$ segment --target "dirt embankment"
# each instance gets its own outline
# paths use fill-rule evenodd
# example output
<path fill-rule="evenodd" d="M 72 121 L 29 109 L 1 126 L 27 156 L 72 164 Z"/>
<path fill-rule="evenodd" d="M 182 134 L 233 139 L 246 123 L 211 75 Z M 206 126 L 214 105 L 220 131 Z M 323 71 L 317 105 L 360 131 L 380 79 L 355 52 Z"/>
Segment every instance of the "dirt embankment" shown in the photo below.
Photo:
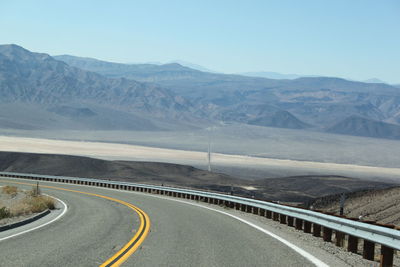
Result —
<path fill-rule="evenodd" d="M 394 187 L 392 188 L 373 190 L 366 190 L 347 194 L 344 207 L 344 215 L 357 218 L 361 215 L 363 220 L 370 220 L 382 223 L 400 225 L 400 187 Z M 338 213 L 340 205 L 340 194 L 330 196 L 318 199 L 312 204 L 315 208 L 331 212 Z"/>

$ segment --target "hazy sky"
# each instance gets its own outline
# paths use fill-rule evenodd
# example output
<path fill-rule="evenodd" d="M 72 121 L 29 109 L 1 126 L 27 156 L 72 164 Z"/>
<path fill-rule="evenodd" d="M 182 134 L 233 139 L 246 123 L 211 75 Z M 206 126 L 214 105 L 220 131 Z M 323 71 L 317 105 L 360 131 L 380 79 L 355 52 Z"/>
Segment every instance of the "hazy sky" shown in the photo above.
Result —
<path fill-rule="evenodd" d="M 400 83 L 400 0 L 359 0 L 320 0 L 266 1 L 205 0 L 115 1 L 88 0 L 48 1 L 37 0 L 33 1 L 0 0 L 0 43 L 15 43 L 33 51 L 48 53 L 52 55 L 63 54 L 92 57 L 118 62 L 166 62 L 174 60 L 182 60 L 198 64 L 217 71 L 232 73 L 252 71 L 272 71 L 286 73 L 308 74 L 345 77 L 362 80 L 375 77 L 391 83 Z"/>

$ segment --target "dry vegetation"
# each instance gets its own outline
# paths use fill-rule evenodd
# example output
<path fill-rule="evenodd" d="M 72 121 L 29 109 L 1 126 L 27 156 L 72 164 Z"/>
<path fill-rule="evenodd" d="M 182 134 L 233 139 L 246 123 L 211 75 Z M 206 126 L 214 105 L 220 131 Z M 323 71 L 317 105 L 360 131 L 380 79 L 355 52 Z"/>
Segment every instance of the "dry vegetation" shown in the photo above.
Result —
<path fill-rule="evenodd" d="M 55 209 L 55 200 L 49 196 L 41 195 L 37 187 L 33 187 L 30 191 L 24 191 L 18 190 L 18 188 L 14 186 L 4 186 L 1 191 L 3 195 L 3 202 L 0 202 L 0 219 L 18 216 L 27 215 L 34 213 L 38 213 L 43 211 L 47 209 Z"/>
<path fill-rule="evenodd" d="M 2 187 L 2 193 L 9 195 L 12 197 L 13 197 L 17 194 L 18 190 L 17 187 L 13 186 L 6 186 Z"/>

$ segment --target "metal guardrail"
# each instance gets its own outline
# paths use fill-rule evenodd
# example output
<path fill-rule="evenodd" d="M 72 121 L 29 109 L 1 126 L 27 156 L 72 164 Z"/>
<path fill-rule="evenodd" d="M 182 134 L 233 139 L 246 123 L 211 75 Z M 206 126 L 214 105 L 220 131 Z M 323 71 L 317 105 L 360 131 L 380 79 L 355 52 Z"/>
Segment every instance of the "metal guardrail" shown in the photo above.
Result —
<path fill-rule="evenodd" d="M 162 186 L 134 183 L 107 180 L 56 176 L 16 173 L 6 172 L 0 172 L 0 176 L 41 180 L 46 180 L 58 182 L 62 181 L 70 183 L 88 184 L 101 186 L 110 185 L 105 187 L 120 188 L 141 188 L 150 191 L 166 192 L 190 196 L 196 196 L 196 199 L 210 199 L 241 206 L 242 207 L 256 209 L 274 213 L 289 218 L 294 218 L 305 222 L 309 222 L 315 225 L 334 230 L 338 232 L 347 234 L 350 236 L 360 238 L 371 242 L 380 244 L 390 249 L 400 250 L 400 231 L 398 230 L 376 225 L 330 215 L 315 211 L 299 208 L 263 201 L 218 193 Z"/>

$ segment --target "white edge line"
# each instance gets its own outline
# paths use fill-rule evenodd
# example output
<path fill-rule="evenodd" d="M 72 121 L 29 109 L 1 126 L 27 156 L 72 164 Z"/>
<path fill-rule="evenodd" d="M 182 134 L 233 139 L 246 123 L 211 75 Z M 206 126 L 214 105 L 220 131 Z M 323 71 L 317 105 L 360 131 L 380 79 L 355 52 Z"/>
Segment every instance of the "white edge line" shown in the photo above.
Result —
<path fill-rule="evenodd" d="M 250 222 L 244 219 L 226 212 L 215 209 L 198 204 L 180 200 L 167 198 L 153 195 L 148 195 L 149 196 L 162 199 L 165 200 L 169 200 L 178 202 L 199 207 L 223 214 L 229 216 L 242 222 L 268 235 L 276 239 L 295 251 L 318 267 L 329 267 L 329 265 L 328 265 L 309 253 L 281 237 Z M 145 195 L 147 196 L 147 194 L 143 194 Z"/>
<path fill-rule="evenodd" d="M 59 219 L 67 212 L 68 208 L 66 204 L 61 200 L 55 197 L 51 196 L 53 198 L 60 202 L 64 207 L 64 209 L 62 213 L 52 220 L 41 225 L 35 227 L 9 236 L 2 238 L 0 238 L 0 242 L 17 236 L 33 231 L 43 227 L 52 223 L 58 220 Z"/>

